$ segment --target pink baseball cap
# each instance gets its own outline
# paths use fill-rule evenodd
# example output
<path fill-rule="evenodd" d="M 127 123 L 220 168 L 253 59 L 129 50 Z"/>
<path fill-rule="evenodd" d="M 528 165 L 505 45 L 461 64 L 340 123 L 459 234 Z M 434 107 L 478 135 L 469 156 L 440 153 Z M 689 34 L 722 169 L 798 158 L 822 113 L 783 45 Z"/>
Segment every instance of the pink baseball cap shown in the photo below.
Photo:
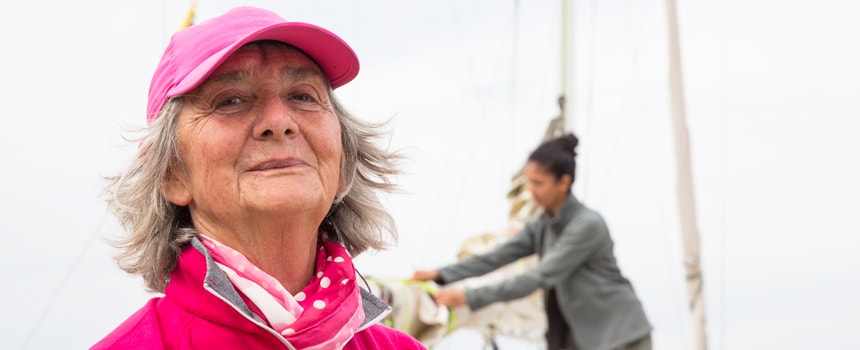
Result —
<path fill-rule="evenodd" d="M 343 85 L 350 81 L 358 74 L 359 64 L 357 56 L 347 43 L 338 36 L 323 28 L 310 24 L 298 22 L 288 22 L 273 12 L 255 7 L 237 7 L 220 16 L 205 21 L 178 32 L 173 35 L 154 73 L 149 90 L 147 110 L 147 122 L 151 123 L 169 98 L 186 93 L 199 85 L 236 50 L 248 43 L 261 40 L 272 40 L 287 43 L 301 50 L 318 64 L 326 75 L 333 89 Z"/>

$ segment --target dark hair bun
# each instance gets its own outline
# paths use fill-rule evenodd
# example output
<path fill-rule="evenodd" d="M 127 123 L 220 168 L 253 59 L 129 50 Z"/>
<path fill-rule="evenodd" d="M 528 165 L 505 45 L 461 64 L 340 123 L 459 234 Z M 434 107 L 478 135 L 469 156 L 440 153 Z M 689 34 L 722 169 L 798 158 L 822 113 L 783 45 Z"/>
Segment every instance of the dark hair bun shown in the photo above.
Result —
<path fill-rule="evenodd" d="M 575 157 L 576 153 L 576 148 L 579 142 L 578 138 L 572 133 L 567 134 L 559 137 L 557 141 L 562 148 L 566 151 L 571 152 Z"/>
<path fill-rule="evenodd" d="M 560 179 L 564 175 L 569 175 L 571 179 L 571 184 L 575 180 L 576 164 L 576 148 L 579 142 L 578 138 L 573 133 L 569 133 L 550 140 L 542 144 L 532 152 L 528 159 L 528 161 L 537 163 L 546 171 L 554 175 L 556 179 Z"/>

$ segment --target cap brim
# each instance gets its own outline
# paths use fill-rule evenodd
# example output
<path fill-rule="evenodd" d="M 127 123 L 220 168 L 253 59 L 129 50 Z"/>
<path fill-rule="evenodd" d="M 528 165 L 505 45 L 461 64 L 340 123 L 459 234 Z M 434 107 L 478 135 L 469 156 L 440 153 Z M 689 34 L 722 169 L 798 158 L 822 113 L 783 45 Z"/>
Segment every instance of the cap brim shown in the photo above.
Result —
<path fill-rule="evenodd" d="M 174 96 L 185 93 L 195 88 L 200 84 L 233 53 L 247 43 L 264 40 L 270 40 L 283 42 L 293 46 L 302 51 L 318 64 L 328 79 L 332 89 L 342 86 L 357 76 L 359 69 L 359 61 L 354 51 L 341 39 L 334 34 L 323 28 L 302 22 L 284 22 L 265 27 L 249 34 L 230 45 L 210 56 L 200 64 L 189 72 L 185 78 L 168 92 L 168 96 Z"/>

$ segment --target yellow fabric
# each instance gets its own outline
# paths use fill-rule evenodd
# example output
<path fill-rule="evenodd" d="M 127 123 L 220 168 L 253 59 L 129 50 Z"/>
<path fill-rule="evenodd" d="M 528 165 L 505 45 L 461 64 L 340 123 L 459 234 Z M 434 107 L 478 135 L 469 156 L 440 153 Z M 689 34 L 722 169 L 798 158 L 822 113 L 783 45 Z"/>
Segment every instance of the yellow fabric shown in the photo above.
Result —
<path fill-rule="evenodd" d="M 181 30 L 189 27 L 193 25 L 193 23 L 195 15 L 196 5 L 196 1 L 192 2 L 192 3 L 190 8 L 183 23 L 179 29 Z"/>
<path fill-rule="evenodd" d="M 376 295 L 387 302 L 392 306 L 392 312 L 381 323 L 405 332 L 417 339 L 425 345 L 429 347 L 441 338 L 455 330 L 457 317 L 452 309 L 437 305 L 433 296 L 440 288 L 434 282 L 414 281 L 410 279 L 396 278 L 379 278 L 367 277 L 366 282 L 372 286 L 371 291 Z"/>

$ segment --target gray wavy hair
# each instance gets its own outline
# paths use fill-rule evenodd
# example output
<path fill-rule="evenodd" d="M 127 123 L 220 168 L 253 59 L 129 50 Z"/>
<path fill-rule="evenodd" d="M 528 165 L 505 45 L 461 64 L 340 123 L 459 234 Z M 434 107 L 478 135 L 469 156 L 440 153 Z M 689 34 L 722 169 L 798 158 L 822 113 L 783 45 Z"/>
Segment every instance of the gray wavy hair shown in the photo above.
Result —
<path fill-rule="evenodd" d="M 182 168 L 182 158 L 179 152 L 176 129 L 184 98 L 179 96 L 170 99 L 140 139 L 137 156 L 123 173 L 111 178 L 106 191 L 108 207 L 117 217 L 127 233 L 112 243 L 122 252 L 114 258 L 121 268 L 128 273 L 141 274 L 149 290 L 163 292 L 183 246 L 198 233 L 193 226 L 188 208 L 170 203 L 162 192 L 171 172 Z M 336 195 L 333 205 L 320 227 L 328 239 L 343 244 L 353 257 L 370 248 L 382 250 L 398 238 L 394 220 L 382 206 L 377 196 L 377 190 L 392 192 L 397 188 L 388 178 L 399 173 L 395 164 L 400 156 L 376 146 L 372 141 L 384 135 L 380 130 L 384 124 L 372 124 L 361 121 L 349 114 L 338 101 L 332 91 L 328 89 L 332 107 L 340 123 L 344 158 L 341 175 L 346 187 Z"/>

